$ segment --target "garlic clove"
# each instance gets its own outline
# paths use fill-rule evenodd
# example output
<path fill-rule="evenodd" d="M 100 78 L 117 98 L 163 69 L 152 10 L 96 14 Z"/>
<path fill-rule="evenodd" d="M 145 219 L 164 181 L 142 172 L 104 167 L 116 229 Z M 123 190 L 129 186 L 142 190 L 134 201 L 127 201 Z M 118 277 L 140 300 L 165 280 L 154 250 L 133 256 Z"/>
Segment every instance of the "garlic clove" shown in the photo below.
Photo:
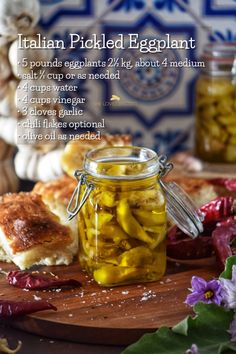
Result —
<path fill-rule="evenodd" d="M 3 117 L 2 115 L 0 118 L 0 138 L 1 138 L 7 143 L 11 145 L 16 145 L 16 141 L 17 123 L 18 123 L 17 118 L 8 116 Z"/>
<path fill-rule="evenodd" d="M 38 179 L 38 173 L 37 171 L 39 162 L 42 156 L 41 155 L 41 154 L 36 151 L 32 150 L 32 153 L 30 159 L 28 160 L 27 171 L 27 179 L 33 181 L 37 181 Z"/>
<path fill-rule="evenodd" d="M 43 154 L 32 149 L 23 149 L 22 150 L 20 146 L 18 151 L 15 157 L 14 163 L 17 176 L 24 179 L 35 181 L 40 180 L 44 181 L 48 181 L 54 179 L 63 174 L 60 163 L 60 160 L 63 149 L 57 149 L 47 153 L 48 154 Z"/>
<path fill-rule="evenodd" d="M 63 151 L 64 150 L 59 148 L 48 153 L 41 158 L 39 162 L 38 169 L 38 174 L 39 180 L 46 181 L 47 181 L 55 179 L 63 174 L 63 173 L 60 162 Z"/>
<path fill-rule="evenodd" d="M 37 170 L 38 160 L 40 159 L 41 155 L 41 154 L 31 149 L 32 150 L 22 150 L 24 151 L 19 150 L 16 155 L 14 161 L 15 170 L 18 177 L 22 179 L 36 181 L 37 179 Z"/>
<path fill-rule="evenodd" d="M 27 14 L 21 14 L 21 15 L 17 17 L 17 28 L 24 31 L 24 29 L 27 29 L 31 27 L 32 25 L 32 17 Z"/>
<path fill-rule="evenodd" d="M 12 1 L 6 0 L 0 0 L 0 34 L 10 40 L 16 39 L 19 32 L 25 33 L 29 33 L 31 29 L 35 27 L 40 17 L 40 5 L 38 0 L 10 0 Z"/>
<path fill-rule="evenodd" d="M 50 48 L 46 49 L 18 49 L 18 40 L 14 40 L 16 41 L 13 41 L 9 49 L 9 60 L 11 64 L 14 75 L 15 75 L 18 79 L 19 75 L 31 73 L 31 70 L 36 71 L 40 70 L 41 67 L 40 62 L 48 62 L 52 60 L 54 55 L 54 51 Z M 17 62 L 22 63 L 23 58 L 27 58 L 28 63 L 27 67 L 23 67 L 22 65 Z M 34 39 L 33 35 L 28 37 L 28 39 Z M 37 67 L 34 66 L 34 63 L 38 63 Z"/>

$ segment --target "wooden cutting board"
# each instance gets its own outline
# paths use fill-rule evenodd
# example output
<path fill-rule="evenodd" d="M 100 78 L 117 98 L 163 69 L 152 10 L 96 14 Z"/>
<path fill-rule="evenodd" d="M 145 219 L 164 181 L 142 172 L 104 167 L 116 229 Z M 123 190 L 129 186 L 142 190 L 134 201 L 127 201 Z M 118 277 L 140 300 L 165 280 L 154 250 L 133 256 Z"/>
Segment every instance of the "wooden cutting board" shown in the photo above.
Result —
<path fill-rule="evenodd" d="M 172 156 L 171 159 L 174 165 L 174 168 L 171 174 L 181 175 L 182 176 L 194 178 L 212 179 L 217 178 L 229 178 L 236 179 L 236 163 L 229 164 L 217 163 L 210 163 L 201 161 L 202 169 L 198 171 L 189 171 L 186 164 L 186 158 L 195 156 L 191 151 L 185 151 L 187 152 L 182 152 Z"/>
<path fill-rule="evenodd" d="M 184 304 L 192 275 L 197 275 L 209 279 L 216 276 L 215 266 L 210 265 L 200 268 L 193 265 L 177 265 L 173 263 L 168 266 L 168 274 L 160 281 L 149 283 L 108 288 L 100 287 L 84 273 L 80 269 L 78 264 L 63 266 L 40 268 L 40 272 L 52 272 L 62 278 L 73 278 L 82 282 L 82 287 L 75 289 L 43 291 L 25 291 L 9 285 L 3 275 L 0 279 L 0 299 L 17 300 L 37 300 L 41 299 L 48 300 L 58 308 L 58 312 L 50 311 L 40 312 L 9 322 L 15 327 L 41 336 L 85 343 L 123 345 L 127 345 L 134 342 L 144 333 L 154 331 L 161 326 L 172 326 L 189 314 L 191 314 L 191 309 Z M 8 264 L 0 264 L 1 269 L 11 270 L 15 268 Z"/>

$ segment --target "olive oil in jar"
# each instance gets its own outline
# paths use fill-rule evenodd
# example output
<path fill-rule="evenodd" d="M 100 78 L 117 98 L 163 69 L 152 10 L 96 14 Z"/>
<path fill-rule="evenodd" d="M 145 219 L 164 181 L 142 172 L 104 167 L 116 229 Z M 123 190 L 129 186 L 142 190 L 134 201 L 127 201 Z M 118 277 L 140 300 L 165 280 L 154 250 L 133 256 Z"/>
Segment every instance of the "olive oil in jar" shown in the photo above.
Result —
<path fill-rule="evenodd" d="M 219 163 L 236 163 L 236 43 L 232 44 L 208 44 L 205 48 L 203 58 L 205 62 L 205 67 L 202 71 L 197 83 L 196 94 L 196 119 L 195 142 L 195 147 L 196 155 L 205 161 Z"/>
<path fill-rule="evenodd" d="M 131 146 L 129 147 L 111 147 L 94 150 L 87 153 L 82 170 L 74 171 L 78 184 L 72 195 L 68 206 L 69 220 L 78 216 L 79 234 L 79 261 L 81 265 L 95 280 L 99 284 L 103 286 L 115 286 L 124 284 L 155 281 L 159 279 L 164 275 L 166 267 L 166 229 L 167 211 L 172 220 L 187 234 L 194 239 L 203 231 L 202 221 L 192 202 L 180 187 L 172 182 L 166 183 L 160 179 L 173 168 L 173 164 L 168 162 L 166 156 L 159 156 L 151 149 Z"/>
<path fill-rule="evenodd" d="M 87 158 L 87 167 L 90 173 L 87 177 L 88 182 L 93 184 L 94 188 L 78 216 L 79 220 L 80 242 L 79 260 L 81 265 L 90 273 L 98 284 L 105 286 L 111 286 L 136 282 L 153 281 L 160 279 L 164 274 L 166 267 L 166 247 L 165 243 L 166 231 L 166 203 L 164 194 L 157 180 L 158 174 L 152 166 L 153 172 L 150 176 L 150 163 L 155 166 L 157 155 L 150 150 L 138 148 L 107 148 L 90 153 Z M 135 150 L 135 154 L 130 158 L 130 150 Z M 107 154 L 115 154 L 109 158 Z"/>

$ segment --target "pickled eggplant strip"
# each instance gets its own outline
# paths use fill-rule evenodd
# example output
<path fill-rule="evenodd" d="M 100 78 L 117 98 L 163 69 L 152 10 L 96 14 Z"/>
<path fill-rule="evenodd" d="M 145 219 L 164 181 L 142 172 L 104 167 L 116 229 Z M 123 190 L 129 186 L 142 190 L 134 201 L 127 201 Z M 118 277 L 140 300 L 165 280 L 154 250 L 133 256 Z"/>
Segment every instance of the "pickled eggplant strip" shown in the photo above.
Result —
<path fill-rule="evenodd" d="M 128 203 L 126 199 L 121 199 L 123 200 L 120 200 L 117 206 L 117 220 L 120 225 L 129 236 L 136 238 L 144 242 L 149 243 L 151 244 L 153 241 L 151 237 L 149 237 L 142 227 L 134 217 L 131 212 L 131 210 Z"/>

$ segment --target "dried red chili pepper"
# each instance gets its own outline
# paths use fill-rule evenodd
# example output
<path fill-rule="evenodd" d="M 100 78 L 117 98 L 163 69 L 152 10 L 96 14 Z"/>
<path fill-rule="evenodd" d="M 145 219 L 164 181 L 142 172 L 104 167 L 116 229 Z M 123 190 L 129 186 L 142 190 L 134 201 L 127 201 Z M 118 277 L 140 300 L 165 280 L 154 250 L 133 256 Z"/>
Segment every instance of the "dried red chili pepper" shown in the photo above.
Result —
<path fill-rule="evenodd" d="M 9 283 L 9 284 L 19 288 L 33 290 L 41 290 L 50 288 L 54 288 L 66 286 L 71 287 L 80 287 L 81 285 L 82 284 L 78 281 L 73 279 L 54 279 L 38 275 L 37 276 L 33 274 L 28 272 L 16 271 L 10 271 L 6 276 Z"/>
<path fill-rule="evenodd" d="M 223 270 L 224 268 L 225 263 L 226 259 L 234 254 L 231 244 L 233 240 L 236 236 L 236 221 L 230 221 L 227 223 L 225 223 L 219 226 L 213 231 L 212 236 L 212 241 L 216 256 L 217 263 L 220 269 Z"/>
<path fill-rule="evenodd" d="M 227 225 L 233 221 L 236 221 L 236 216 L 234 215 L 235 216 L 231 216 L 227 218 L 216 223 L 216 227 L 223 226 Z"/>
<path fill-rule="evenodd" d="M 58 309 L 50 303 L 46 301 L 0 301 L 0 319 L 3 318 L 7 318 L 24 315 L 29 314 L 36 312 L 45 310 L 49 310 L 51 309 L 55 311 Z"/>
<path fill-rule="evenodd" d="M 216 222 L 226 218 L 236 213 L 236 202 L 233 197 L 227 196 L 225 197 L 218 197 L 206 204 L 201 207 L 200 210 L 204 215 L 204 219 L 203 223 L 204 225 L 208 225 L 212 223 L 216 223 Z"/>
<path fill-rule="evenodd" d="M 235 192 L 236 192 L 236 179 L 219 178 L 217 179 L 212 179 L 211 182 L 213 185 L 225 187 L 228 191 Z"/>
<path fill-rule="evenodd" d="M 176 259 L 197 259 L 209 257 L 211 256 L 213 252 L 212 245 L 212 241 L 211 236 L 207 235 L 199 237 L 195 239 L 192 239 L 176 227 L 178 226 L 174 226 L 168 231 L 167 246 L 167 256 Z"/>
<path fill-rule="evenodd" d="M 212 239 L 211 235 L 215 228 L 216 228 L 217 224 L 222 225 L 227 224 L 231 220 L 233 220 L 234 216 L 236 204 L 232 197 L 218 197 L 201 207 L 199 211 L 204 214 L 204 219 L 203 223 L 204 227 L 204 232 L 197 238 L 193 240 L 185 234 L 175 226 L 170 229 L 168 233 L 167 244 L 167 255 L 172 258 L 179 259 L 197 259 L 209 257 L 213 254 Z"/>

